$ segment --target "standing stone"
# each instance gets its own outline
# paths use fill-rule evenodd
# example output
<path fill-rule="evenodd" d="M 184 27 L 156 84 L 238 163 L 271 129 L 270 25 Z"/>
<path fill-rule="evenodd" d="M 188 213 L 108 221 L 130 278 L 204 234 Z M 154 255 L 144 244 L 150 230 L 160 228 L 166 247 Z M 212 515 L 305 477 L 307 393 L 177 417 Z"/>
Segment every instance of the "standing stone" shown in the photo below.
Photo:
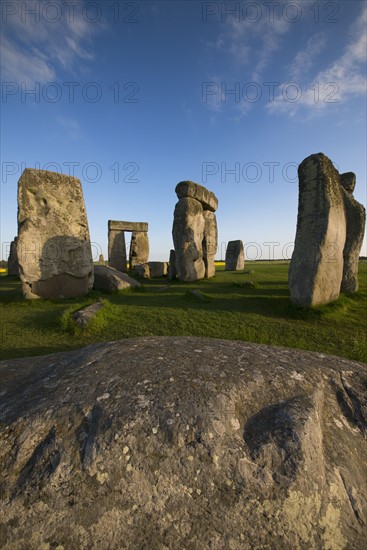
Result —
<path fill-rule="evenodd" d="M 125 235 L 124 231 L 109 230 L 108 239 L 108 249 L 109 267 L 112 267 L 120 271 L 127 271 L 127 261 L 126 252 Z"/>
<path fill-rule="evenodd" d="M 205 276 L 205 266 L 203 258 L 203 243 L 205 223 L 202 204 L 195 199 L 186 197 L 180 199 L 176 205 L 174 213 L 173 234 L 173 238 L 176 255 L 176 265 L 178 278 L 182 281 L 189 282 L 198 280 Z"/>
<path fill-rule="evenodd" d="M 143 263 L 145 264 L 137 264 L 134 266 L 134 270 L 138 278 L 150 278 L 150 272 L 148 263 Z"/>
<path fill-rule="evenodd" d="M 126 271 L 127 267 L 127 261 L 125 237 L 125 231 L 133 233 L 131 241 L 129 256 L 130 268 L 133 268 L 135 264 L 147 262 L 149 253 L 148 230 L 148 223 L 144 222 L 135 222 L 108 220 L 108 243 L 109 265 L 121 271 Z M 136 233 L 145 233 L 145 236 L 140 236 L 136 238 Z"/>
<path fill-rule="evenodd" d="M 17 246 L 18 237 L 15 237 L 13 241 L 11 242 L 8 260 L 8 270 L 7 274 L 10 276 L 18 276 L 19 278 L 19 267 L 18 263 Z"/>
<path fill-rule="evenodd" d="M 339 297 L 343 273 L 343 252 L 346 236 L 346 221 L 342 188 L 340 184 L 339 175 L 332 163 L 323 153 L 312 155 L 304 160 L 298 168 L 299 184 L 299 203 L 295 246 L 289 270 L 289 279 L 290 295 L 292 303 L 305 307 L 331 302 Z"/>
<path fill-rule="evenodd" d="M 99 262 L 100 264 L 104 264 L 105 263 L 103 254 L 100 254 L 99 257 Z"/>
<path fill-rule="evenodd" d="M 235 271 L 244 269 L 244 248 L 242 240 L 236 240 L 234 241 L 229 241 L 227 247 L 226 251 L 225 264 L 225 271 Z"/>
<path fill-rule="evenodd" d="M 204 232 L 203 249 L 203 256 L 205 267 L 205 278 L 212 278 L 215 274 L 215 257 L 217 250 L 218 234 L 216 217 L 215 213 L 209 210 L 204 210 L 203 214 L 205 222 Z"/>
<path fill-rule="evenodd" d="M 352 194 L 354 190 L 356 179 L 356 175 L 350 172 L 345 174 L 340 175 L 340 180 L 342 187 L 342 193 L 346 218 L 346 239 L 343 254 L 343 274 L 341 288 L 341 292 L 353 293 L 358 290 L 359 283 L 358 278 L 359 256 L 363 241 L 366 219 L 366 212 L 364 206 L 354 199 Z"/>
<path fill-rule="evenodd" d="M 168 262 L 149 262 L 148 264 L 149 268 L 150 278 L 156 278 L 160 277 L 167 276 L 168 272 Z"/>
<path fill-rule="evenodd" d="M 176 254 L 174 249 L 170 250 L 169 261 L 168 279 L 172 280 L 176 279 L 177 275 L 176 260 Z"/>
<path fill-rule="evenodd" d="M 190 181 L 182 181 L 176 187 L 176 193 L 179 199 L 175 207 L 173 228 L 172 232 L 176 256 L 177 277 L 182 281 L 188 282 L 207 277 L 212 277 L 215 273 L 214 259 L 217 246 L 217 230 L 216 217 L 214 213 L 218 205 L 218 201 L 214 194 L 202 186 Z"/>
<path fill-rule="evenodd" d="M 18 183 L 18 238 L 17 247 L 20 277 L 22 281 L 23 294 L 27 298 L 43 297 L 48 298 L 81 296 L 87 294 L 93 285 L 93 263 L 88 224 L 81 184 L 79 179 L 49 171 L 32 169 L 25 169 Z"/>
<path fill-rule="evenodd" d="M 133 269 L 135 265 L 147 263 L 149 259 L 149 241 L 147 232 L 141 232 L 133 231 L 131 238 L 129 259 L 130 269 Z"/>
<path fill-rule="evenodd" d="M 356 177 L 355 173 L 351 172 L 347 172 L 347 173 L 340 174 L 340 183 L 345 190 L 349 193 L 352 194 L 354 191 L 356 183 Z"/>

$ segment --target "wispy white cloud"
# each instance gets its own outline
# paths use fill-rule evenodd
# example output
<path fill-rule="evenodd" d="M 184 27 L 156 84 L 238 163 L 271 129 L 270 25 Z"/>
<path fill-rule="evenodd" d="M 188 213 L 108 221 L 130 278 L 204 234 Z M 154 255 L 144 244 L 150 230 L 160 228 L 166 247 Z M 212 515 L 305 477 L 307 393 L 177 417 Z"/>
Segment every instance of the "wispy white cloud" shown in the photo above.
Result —
<path fill-rule="evenodd" d="M 59 6 L 60 17 L 54 22 L 46 17 L 44 12 L 40 9 L 40 17 L 36 17 L 29 12 L 37 5 L 42 7 L 42 2 L 36 2 L 15 0 L 12 4 L 15 8 L 15 13 L 7 16 L 7 20 L 3 25 L 3 31 L 1 40 L 2 58 L 2 79 L 31 85 L 36 82 L 43 83 L 51 81 L 61 77 L 62 71 L 74 73 L 80 71 L 80 63 L 94 60 L 94 54 L 91 46 L 92 38 L 105 24 L 88 21 L 83 15 L 83 1 L 78 3 L 79 9 L 73 10 L 72 17 L 66 9 L 64 1 L 58 0 L 52 3 Z"/>
<path fill-rule="evenodd" d="M 68 117 L 62 116 L 56 118 L 56 120 L 68 137 L 74 140 L 80 137 L 80 127 L 78 121 L 74 119 Z"/>
<path fill-rule="evenodd" d="M 367 77 L 366 73 L 367 51 L 367 36 L 366 32 L 367 20 L 367 5 L 364 4 L 360 15 L 351 27 L 351 38 L 342 55 L 327 67 L 315 74 L 312 79 L 300 81 L 302 93 L 298 101 L 294 103 L 284 100 L 283 94 L 279 93 L 267 107 L 270 113 L 287 114 L 294 117 L 301 109 L 309 111 L 314 115 L 326 112 L 327 107 L 331 105 L 342 104 L 354 97 L 363 96 L 367 94 Z M 306 50 L 297 54 L 290 72 L 290 81 L 296 75 L 301 76 L 302 59 L 306 60 L 309 69 L 312 58 L 319 46 L 320 38 L 313 43 L 309 43 Z M 281 87 L 287 86 L 284 82 Z"/>
<path fill-rule="evenodd" d="M 324 33 L 320 32 L 312 36 L 308 41 L 306 46 L 304 50 L 299 51 L 295 57 L 290 67 L 290 77 L 291 81 L 296 82 L 305 77 L 303 76 L 310 71 L 314 64 L 315 57 L 321 52 L 326 43 L 326 37 Z"/>
<path fill-rule="evenodd" d="M 305 16 L 311 16 L 307 11 L 313 0 L 303 0 L 299 2 L 292 0 L 283 0 L 282 2 L 278 2 L 273 6 L 269 3 L 238 3 L 239 8 L 241 8 L 240 17 L 231 15 L 226 16 L 225 25 L 214 42 L 207 43 L 209 47 L 215 51 L 227 55 L 230 62 L 229 66 L 234 67 L 237 75 L 246 71 L 246 81 L 262 85 L 265 71 L 271 63 L 273 58 L 281 47 L 284 37 L 293 27 L 292 19 L 296 16 L 290 11 L 286 11 L 287 5 Z M 254 102 L 241 100 L 235 103 L 236 112 L 235 119 L 237 122 L 254 107 Z M 211 111 L 222 111 L 224 104 L 222 96 L 220 92 L 207 98 L 206 105 Z M 228 82 L 227 78 L 213 79 L 220 87 L 222 82 Z M 244 80 L 238 77 L 234 80 Z"/>
<path fill-rule="evenodd" d="M 282 38 L 292 27 L 291 19 L 284 17 L 284 8 L 291 0 L 287 0 L 277 4 L 278 9 L 268 11 L 265 6 L 259 3 L 248 4 L 245 15 L 241 11 L 241 17 L 227 17 L 225 28 L 214 43 L 208 44 L 217 50 L 228 54 L 236 67 L 248 67 L 251 72 L 251 80 L 259 82 L 265 69 L 269 64 L 271 59 L 280 46 Z"/>

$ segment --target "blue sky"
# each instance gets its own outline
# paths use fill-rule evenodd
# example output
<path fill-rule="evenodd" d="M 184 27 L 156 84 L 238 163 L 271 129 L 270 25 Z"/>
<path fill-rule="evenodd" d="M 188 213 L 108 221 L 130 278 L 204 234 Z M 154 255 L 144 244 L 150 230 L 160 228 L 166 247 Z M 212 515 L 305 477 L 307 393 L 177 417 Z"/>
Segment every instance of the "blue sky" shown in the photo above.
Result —
<path fill-rule="evenodd" d="M 17 230 L 17 182 L 24 166 L 59 171 L 81 178 L 95 259 L 101 251 L 107 258 L 107 219 L 149 222 L 150 260 L 168 260 L 174 207 L 177 200 L 174 190 L 179 181 L 189 179 L 205 185 L 218 196 L 219 257 L 224 255 L 226 241 L 243 239 L 249 259 L 290 256 L 295 235 L 298 198 L 297 166 L 309 154 L 323 152 L 332 159 L 340 172 L 353 171 L 357 174 L 356 199 L 366 204 L 366 28 L 367 4 L 363 1 L 262 1 L 224 2 L 178 1 L 79 2 L 4 1 L 1 5 L 3 26 L 1 50 L 2 73 L 1 184 L 1 237 L 3 258 Z M 361 253 L 367 255 L 365 242 Z"/>

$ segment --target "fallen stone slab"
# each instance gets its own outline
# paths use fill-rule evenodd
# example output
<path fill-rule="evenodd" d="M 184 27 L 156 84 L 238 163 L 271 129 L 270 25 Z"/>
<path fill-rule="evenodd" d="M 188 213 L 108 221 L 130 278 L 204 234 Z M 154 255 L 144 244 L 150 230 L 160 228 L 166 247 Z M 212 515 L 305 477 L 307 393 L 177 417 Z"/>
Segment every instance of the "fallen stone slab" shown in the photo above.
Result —
<path fill-rule="evenodd" d="M 82 328 L 86 327 L 93 318 L 94 318 L 98 311 L 102 309 L 104 304 L 101 302 L 97 302 L 93 304 L 85 307 L 75 312 L 72 317 L 76 325 Z"/>
<path fill-rule="evenodd" d="M 113 268 L 105 266 L 98 265 L 94 267 L 94 284 L 93 288 L 96 290 L 103 290 L 109 292 L 113 292 L 130 288 L 134 288 L 140 286 L 140 283 L 134 279 L 130 277 L 125 273 L 119 271 Z"/>
<path fill-rule="evenodd" d="M 322 354 L 235 341 L 188 337 L 147 337 L 95 344 L 79 350 L 36 357 L 0 361 L 1 397 L 0 424 L 1 547 L 5 550 L 52 548 L 164 549 L 298 549 L 305 548 L 362 550 L 367 538 L 367 433 L 366 389 L 367 365 Z"/>

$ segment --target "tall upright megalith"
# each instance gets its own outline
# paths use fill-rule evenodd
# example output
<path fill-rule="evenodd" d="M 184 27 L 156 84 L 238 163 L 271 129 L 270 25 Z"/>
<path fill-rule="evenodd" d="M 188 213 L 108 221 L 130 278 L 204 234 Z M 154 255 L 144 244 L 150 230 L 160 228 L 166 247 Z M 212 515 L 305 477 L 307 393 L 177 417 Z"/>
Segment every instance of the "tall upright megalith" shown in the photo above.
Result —
<path fill-rule="evenodd" d="M 218 201 L 215 195 L 204 187 L 191 181 L 182 181 L 177 185 L 175 190 L 179 200 L 175 207 L 172 233 L 176 257 L 177 276 L 182 281 L 189 282 L 208 277 L 212 277 L 215 273 L 214 259 L 217 247 L 217 225 L 215 213 L 218 206 Z"/>
<path fill-rule="evenodd" d="M 349 293 L 357 292 L 359 283 L 358 278 L 359 256 L 363 241 L 366 221 L 366 211 L 363 205 L 356 201 L 353 196 L 356 180 L 355 173 L 349 172 L 340 175 L 340 183 L 342 187 L 342 191 L 346 220 L 346 239 L 343 251 L 343 274 L 341 286 L 341 291 Z"/>
<path fill-rule="evenodd" d="M 218 237 L 217 222 L 215 213 L 209 210 L 204 210 L 203 212 L 205 225 L 204 226 L 203 253 L 203 257 L 205 268 L 205 278 L 212 278 L 215 274 L 215 257 L 217 249 Z"/>
<path fill-rule="evenodd" d="M 226 249 L 225 264 L 225 270 L 229 271 L 244 270 L 244 248 L 242 240 L 235 240 L 233 241 L 229 241 Z"/>
<path fill-rule="evenodd" d="M 297 226 L 294 251 L 292 257 L 289 270 L 289 284 L 291 301 L 297 305 L 306 307 L 331 302 L 339 297 L 343 273 L 343 252 L 346 236 L 346 218 L 344 208 L 343 193 L 340 183 L 339 174 L 328 157 L 320 153 L 311 155 L 302 162 L 298 168 L 299 186 L 299 200 Z"/>
<path fill-rule="evenodd" d="M 133 231 L 132 233 L 130 245 L 129 259 L 130 269 L 134 269 L 135 265 L 147 263 L 149 260 L 149 245 L 148 232 L 137 231 Z"/>
<path fill-rule="evenodd" d="M 19 278 L 19 267 L 18 262 L 17 245 L 18 237 L 16 236 L 12 242 L 11 241 L 8 260 L 8 264 L 7 275 L 12 276 L 18 276 Z"/>
<path fill-rule="evenodd" d="M 53 172 L 26 168 L 20 178 L 18 184 L 18 235 L 17 248 L 20 277 L 22 281 L 23 294 L 27 298 L 43 297 L 48 298 L 81 296 L 89 292 L 93 284 L 93 263 L 88 224 L 80 179 Z"/>

